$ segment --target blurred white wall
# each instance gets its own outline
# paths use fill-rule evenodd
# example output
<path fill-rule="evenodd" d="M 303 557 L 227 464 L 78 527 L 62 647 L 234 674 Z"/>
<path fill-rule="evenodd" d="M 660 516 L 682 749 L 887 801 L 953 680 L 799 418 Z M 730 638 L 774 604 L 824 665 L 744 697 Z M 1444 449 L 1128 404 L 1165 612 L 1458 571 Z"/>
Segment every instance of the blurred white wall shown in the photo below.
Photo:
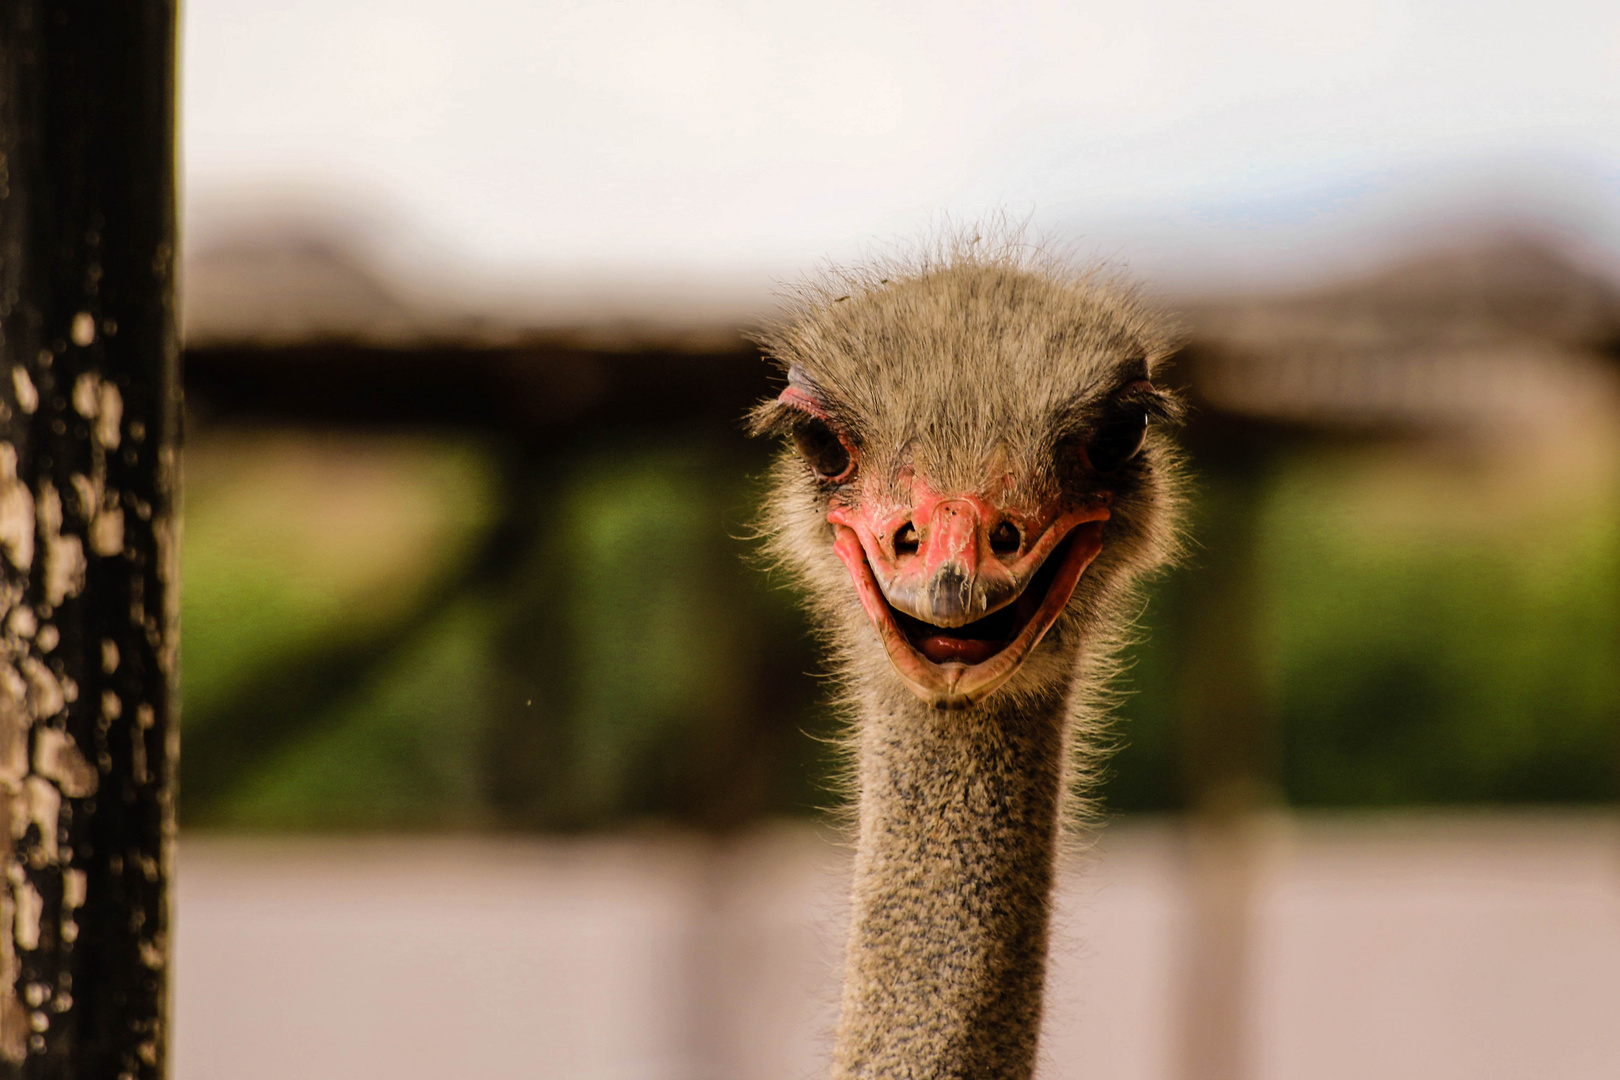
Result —
<path fill-rule="evenodd" d="M 848 869 L 843 852 L 803 827 L 777 828 L 709 846 L 693 838 L 285 840 L 184 837 L 177 886 L 175 1074 L 181 1080 L 337 1080 L 541 1077 L 640 1080 L 798 1080 L 825 1075 L 826 1039 L 834 1019 Z M 1254 1080 L 1592 1080 L 1620 1073 L 1620 821 L 1602 814 L 1312 816 L 1272 822 L 1260 869 L 1243 1048 Z M 1047 1080 L 1172 1080 L 1176 1076 L 1179 973 L 1187 917 L 1186 864 L 1180 834 L 1165 823 L 1128 822 L 1105 829 L 1096 855 L 1062 873 L 1039 1076 Z"/>
<path fill-rule="evenodd" d="M 1620 265 L 1620 8 L 1604 0 L 1551 0 L 1545 3 L 1374 0 L 1312 5 L 1286 0 L 1001 3 L 721 0 L 599 0 L 534 4 L 516 0 L 194 0 L 185 5 L 183 131 L 190 240 L 200 244 L 242 218 L 283 203 L 350 222 L 396 271 L 481 290 L 520 280 L 720 275 L 743 289 L 950 219 L 967 222 L 999 208 L 1172 288 L 1275 282 L 1379 257 L 1422 231 L 1509 220 L 1558 234 L 1593 259 Z"/>

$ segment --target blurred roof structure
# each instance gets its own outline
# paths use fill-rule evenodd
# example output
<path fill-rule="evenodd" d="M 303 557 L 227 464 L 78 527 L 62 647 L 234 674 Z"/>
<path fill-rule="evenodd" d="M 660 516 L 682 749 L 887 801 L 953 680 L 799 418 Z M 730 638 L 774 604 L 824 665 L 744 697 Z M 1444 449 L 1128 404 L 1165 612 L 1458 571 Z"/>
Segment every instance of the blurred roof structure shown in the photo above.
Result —
<path fill-rule="evenodd" d="M 247 343 L 280 344 L 318 340 L 347 340 L 405 344 L 429 334 L 453 332 L 454 320 L 406 299 L 340 236 L 295 227 L 233 237 L 187 258 L 183 283 L 184 337 L 192 347 Z"/>
<path fill-rule="evenodd" d="M 1204 401 L 1218 409 L 1263 419 L 1361 427 L 1398 426 L 1448 427 L 1550 420 L 1597 396 L 1613 397 L 1616 371 L 1602 357 L 1620 347 L 1620 289 L 1531 241 L 1510 237 L 1408 261 L 1362 280 L 1291 296 L 1199 305 L 1186 312 L 1192 334 L 1187 358 L 1191 384 Z"/>
<path fill-rule="evenodd" d="M 768 290 L 760 281 L 697 276 L 605 279 L 587 272 L 482 289 L 433 268 L 410 267 L 407 273 L 390 273 L 364 232 L 314 215 L 267 219 L 214 237 L 186 256 L 182 331 L 192 349 L 281 348 L 340 342 L 369 347 L 407 349 L 449 344 L 496 347 L 536 338 L 585 342 L 599 348 L 673 347 L 693 352 L 735 347 L 737 328 L 749 324 L 770 302 Z"/>
<path fill-rule="evenodd" d="M 610 397 L 621 405 L 652 393 L 648 409 L 724 410 L 731 418 L 767 388 L 767 375 L 743 334 L 764 306 L 762 297 L 718 281 L 607 284 L 567 281 L 531 304 L 469 310 L 448 299 L 391 281 L 341 238 L 283 229 L 204 249 L 187 263 L 184 322 L 194 387 L 224 411 L 309 411 L 311 420 L 430 419 L 437 409 L 455 424 L 506 416 L 528 425 L 586 413 Z M 1620 289 L 1534 242 L 1510 235 L 1405 262 L 1364 278 L 1291 295 L 1201 301 L 1180 306 L 1188 337 L 1181 372 L 1201 406 L 1238 418 L 1329 427 L 1445 427 L 1547 422 L 1596 399 L 1613 400 L 1617 368 L 1603 358 L 1620 347 Z"/>

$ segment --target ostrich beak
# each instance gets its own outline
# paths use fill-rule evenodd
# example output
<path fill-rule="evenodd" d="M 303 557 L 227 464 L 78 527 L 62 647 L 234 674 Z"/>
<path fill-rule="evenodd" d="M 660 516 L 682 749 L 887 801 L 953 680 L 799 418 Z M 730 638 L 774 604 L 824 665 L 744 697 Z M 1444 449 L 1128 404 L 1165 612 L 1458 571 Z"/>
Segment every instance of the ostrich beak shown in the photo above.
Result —
<path fill-rule="evenodd" d="M 836 532 L 834 549 L 850 573 L 860 601 L 883 642 L 891 662 L 913 692 L 937 708 L 960 708 L 980 702 L 1012 677 L 1061 614 L 1085 570 L 1101 550 L 1103 524 L 1111 514 L 1105 504 L 1018 514 L 999 510 L 975 494 L 940 496 L 919 483 L 912 507 L 891 513 L 869 514 L 853 507 L 836 507 L 827 515 Z"/>

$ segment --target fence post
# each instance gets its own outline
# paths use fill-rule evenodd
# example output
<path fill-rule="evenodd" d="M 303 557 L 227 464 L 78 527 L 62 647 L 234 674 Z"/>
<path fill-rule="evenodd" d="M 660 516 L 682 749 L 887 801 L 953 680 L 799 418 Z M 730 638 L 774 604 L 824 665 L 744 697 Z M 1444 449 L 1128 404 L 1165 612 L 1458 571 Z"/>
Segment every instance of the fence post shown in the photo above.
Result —
<path fill-rule="evenodd" d="M 173 853 L 174 684 L 177 643 L 176 521 L 178 352 L 174 306 L 174 0 L 6 0 L 0 7 L 0 855 L 0 1077 L 156 1079 L 166 1074 L 169 937 L 167 880 Z"/>
<path fill-rule="evenodd" d="M 1200 564 L 1187 601 L 1187 642 L 1181 678 L 1182 775 L 1187 796 L 1187 922 L 1181 947 L 1180 1080 L 1245 1080 L 1254 1074 L 1251 1047 L 1255 907 L 1263 873 L 1264 813 L 1277 804 L 1278 736 L 1262 669 L 1261 601 L 1256 594 L 1259 526 L 1273 450 L 1265 432 L 1208 420 L 1189 431 L 1188 444 L 1202 474 L 1203 496 L 1194 529 Z"/>

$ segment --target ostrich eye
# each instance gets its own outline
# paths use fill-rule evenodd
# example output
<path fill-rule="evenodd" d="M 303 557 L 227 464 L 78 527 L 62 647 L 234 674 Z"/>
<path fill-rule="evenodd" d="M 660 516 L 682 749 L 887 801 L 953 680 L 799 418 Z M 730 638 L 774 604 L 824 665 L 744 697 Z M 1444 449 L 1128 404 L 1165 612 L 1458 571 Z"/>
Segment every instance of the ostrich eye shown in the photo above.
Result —
<path fill-rule="evenodd" d="M 812 418 L 800 423 L 793 432 L 793 440 L 800 455 L 822 480 L 842 479 L 850 469 L 852 462 L 850 452 L 835 433 L 822 421 Z"/>
<path fill-rule="evenodd" d="M 1101 473 L 1112 473 L 1136 456 L 1143 446 L 1148 422 L 1147 411 L 1139 406 L 1126 406 L 1120 408 L 1099 426 L 1086 445 L 1086 455 L 1093 469 Z"/>

